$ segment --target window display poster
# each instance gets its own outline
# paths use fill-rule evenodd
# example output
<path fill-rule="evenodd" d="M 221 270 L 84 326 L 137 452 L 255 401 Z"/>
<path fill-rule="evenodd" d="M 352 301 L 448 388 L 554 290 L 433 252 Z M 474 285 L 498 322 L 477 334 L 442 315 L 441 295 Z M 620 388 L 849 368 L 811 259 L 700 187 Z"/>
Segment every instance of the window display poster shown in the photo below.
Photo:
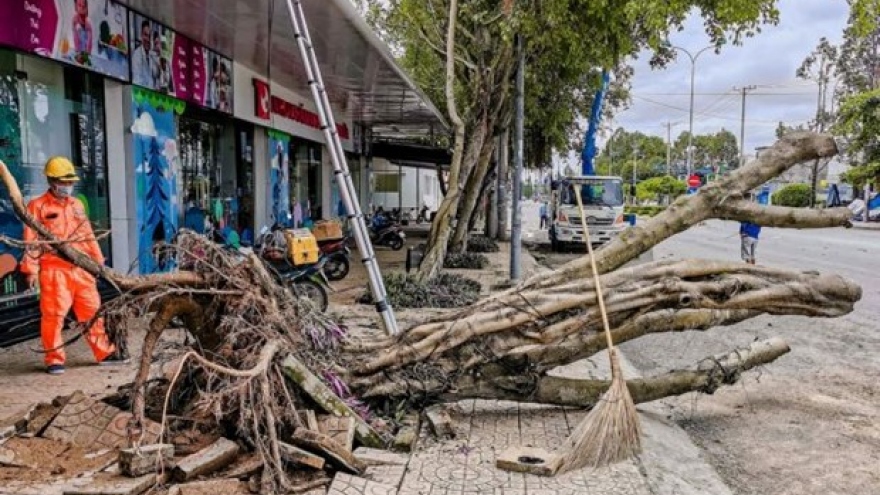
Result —
<path fill-rule="evenodd" d="M 271 135 L 269 140 L 270 150 L 270 182 L 271 192 L 270 199 L 271 203 L 270 207 L 273 222 L 285 225 L 289 225 L 291 221 L 290 200 L 290 183 L 288 174 L 289 166 L 289 138 L 282 135 Z"/>
<path fill-rule="evenodd" d="M 131 54 L 131 80 L 133 84 L 181 99 L 190 99 L 190 62 L 189 57 L 190 43 L 188 39 L 179 35 L 169 28 L 161 24 L 134 12 L 130 12 Z"/>
<path fill-rule="evenodd" d="M 193 43 L 191 47 L 192 81 L 192 101 L 200 105 L 223 112 L 232 113 L 233 103 L 232 61 L 206 48 Z"/>
<path fill-rule="evenodd" d="M 173 260 L 163 255 L 155 248 L 171 241 L 178 229 L 179 192 L 177 183 L 179 155 L 176 137 L 174 112 L 170 109 L 158 109 L 147 101 L 133 102 L 136 119 L 131 129 L 134 142 L 135 156 L 136 197 L 138 198 L 136 212 L 139 242 L 138 247 L 138 261 L 141 274 L 169 271 L 174 268 Z"/>
<path fill-rule="evenodd" d="M 129 71 L 127 19 L 127 9 L 123 6 L 108 0 L 25 0 L 17 8 L 24 9 L 21 16 L 6 16 L 5 23 L 15 22 L 15 19 L 23 19 L 11 27 L 17 30 L 15 46 L 23 50 L 42 56 L 59 60 L 122 80 L 129 80 Z"/>

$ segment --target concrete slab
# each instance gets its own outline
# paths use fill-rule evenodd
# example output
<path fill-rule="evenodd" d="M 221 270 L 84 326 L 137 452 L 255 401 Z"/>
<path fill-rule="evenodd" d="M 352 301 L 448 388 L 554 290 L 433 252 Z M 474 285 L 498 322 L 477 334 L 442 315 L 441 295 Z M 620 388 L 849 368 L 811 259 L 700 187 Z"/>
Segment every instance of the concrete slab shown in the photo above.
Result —
<path fill-rule="evenodd" d="M 120 448 L 127 445 L 127 434 L 126 430 L 132 414 L 91 398 L 78 391 L 72 395 L 61 411 L 43 433 L 44 437 L 76 445 L 87 449 L 96 450 L 108 448 Z M 143 442 L 148 444 L 155 442 L 159 435 L 159 425 L 146 419 Z"/>

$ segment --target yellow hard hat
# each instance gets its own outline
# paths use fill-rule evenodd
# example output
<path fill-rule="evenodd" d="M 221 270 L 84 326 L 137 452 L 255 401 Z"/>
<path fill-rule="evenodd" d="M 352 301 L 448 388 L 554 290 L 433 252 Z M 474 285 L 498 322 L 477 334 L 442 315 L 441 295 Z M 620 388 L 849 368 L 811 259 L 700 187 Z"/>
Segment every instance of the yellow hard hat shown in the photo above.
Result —
<path fill-rule="evenodd" d="M 73 165 L 71 161 L 64 157 L 57 156 L 51 158 L 46 162 L 44 171 L 46 176 L 49 178 L 64 181 L 79 181 L 79 177 L 77 176 Z"/>

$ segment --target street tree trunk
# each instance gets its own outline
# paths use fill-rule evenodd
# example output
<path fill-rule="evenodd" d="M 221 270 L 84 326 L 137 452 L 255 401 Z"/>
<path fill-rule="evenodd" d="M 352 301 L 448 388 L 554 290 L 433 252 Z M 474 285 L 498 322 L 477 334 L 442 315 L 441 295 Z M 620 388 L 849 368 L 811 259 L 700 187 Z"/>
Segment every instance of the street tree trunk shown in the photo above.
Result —
<path fill-rule="evenodd" d="M 427 249 L 423 256 L 417 276 L 418 281 L 424 282 L 433 277 L 439 272 L 444 260 L 451 227 L 451 222 L 455 216 L 460 194 L 463 157 L 465 146 L 465 124 L 458 111 L 455 94 L 455 33 L 457 21 L 458 7 L 458 0 L 451 0 L 449 8 L 449 18 L 446 40 L 446 74 L 445 89 L 449 116 L 454 128 L 454 137 L 453 154 L 446 194 L 431 225 L 428 238 Z"/>
<path fill-rule="evenodd" d="M 450 242 L 449 250 L 458 253 L 466 252 L 468 236 L 473 225 L 472 221 L 476 212 L 477 206 L 485 190 L 484 183 L 491 166 L 491 159 L 494 148 L 495 141 L 494 137 L 488 137 L 482 144 L 477 164 L 468 178 L 464 192 L 464 197 L 458 212 L 459 218 Z"/>
<path fill-rule="evenodd" d="M 509 132 L 506 128 L 502 133 L 499 142 L 499 156 L 496 192 L 498 196 L 497 206 L 498 224 L 497 240 L 504 241 L 510 241 L 510 236 L 509 232 L 510 228 L 509 219 L 510 206 L 509 193 L 510 189 L 509 184 L 509 153 L 510 147 Z"/>

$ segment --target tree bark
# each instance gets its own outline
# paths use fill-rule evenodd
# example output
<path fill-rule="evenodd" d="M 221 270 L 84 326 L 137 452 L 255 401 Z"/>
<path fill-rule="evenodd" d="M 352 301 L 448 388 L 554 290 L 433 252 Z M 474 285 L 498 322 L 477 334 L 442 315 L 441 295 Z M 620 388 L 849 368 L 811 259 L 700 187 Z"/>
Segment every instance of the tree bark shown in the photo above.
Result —
<path fill-rule="evenodd" d="M 458 111 L 455 95 L 455 34 L 458 11 L 458 0 L 450 0 L 448 26 L 446 40 L 446 75 L 445 88 L 448 110 L 454 129 L 454 141 L 452 162 L 450 166 L 449 183 L 443 200 L 432 223 L 428 238 L 428 250 L 424 254 L 417 276 L 417 280 L 424 282 L 436 275 L 442 266 L 445 256 L 451 221 L 455 215 L 460 193 L 462 165 L 465 142 L 465 124 Z"/>
<path fill-rule="evenodd" d="M 477 163 L 468 179 L 464 193 L 464 197 L 458 212 L 459 218 L 450 242 L 449 250 L 458 253 L 466 252 L 468 236 L 472 227 L 472 218 L 475 213 L 479 200 L 484 192 L 484 183 L 491 164 L 491 157 L 494 150 L 494 138 L 483 139 Z"/>

